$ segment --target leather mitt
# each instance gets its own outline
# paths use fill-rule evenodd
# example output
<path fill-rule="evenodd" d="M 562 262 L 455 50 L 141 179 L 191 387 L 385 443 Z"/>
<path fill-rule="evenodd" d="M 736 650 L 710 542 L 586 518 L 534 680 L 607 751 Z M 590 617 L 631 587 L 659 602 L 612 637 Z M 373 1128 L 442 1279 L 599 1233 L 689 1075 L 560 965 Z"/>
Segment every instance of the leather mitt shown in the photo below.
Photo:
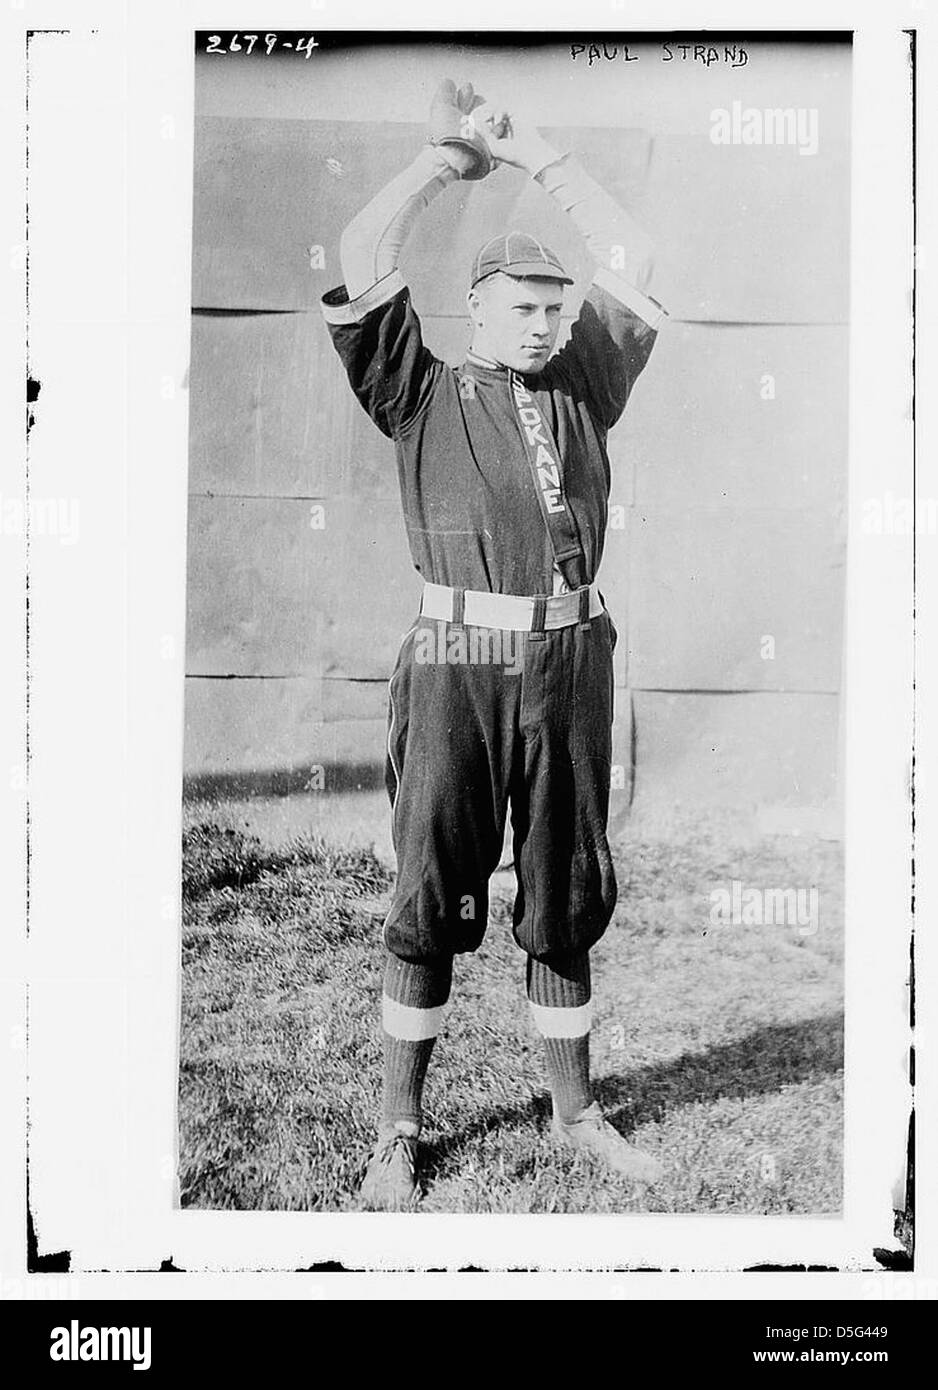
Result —
<path fill-rule="evenodd" d="M 487 144 L 475 128 L 471 113 L 485 102 L 483 98 L 475 94 L 471 83 L 465 83 L 458 90 L 452 79 L 444 79 L 433 98 L 431 106 L 428 143 L 436 146 L 445 145 L 458 147 L 471 156 L 471 161 L 460 177 L 465 180 L 480 180 L 491 171 L 494 162 Z"/>

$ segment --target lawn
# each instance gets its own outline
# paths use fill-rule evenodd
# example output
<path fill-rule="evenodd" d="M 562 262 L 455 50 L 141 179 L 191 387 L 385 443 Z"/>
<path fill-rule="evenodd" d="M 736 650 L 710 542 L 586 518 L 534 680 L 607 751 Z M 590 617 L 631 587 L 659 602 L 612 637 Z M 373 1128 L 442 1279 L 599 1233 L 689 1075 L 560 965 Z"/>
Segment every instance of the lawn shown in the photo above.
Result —
<path fill-rule="evenodd" d="M 614 843 L 621 892 L 615 919 L 594 953 L 593 1065 L 596 1093 L 617 1128 L 665 1162 L 667 1178 L 651 1190 L 635 1189 L 586 1158 L 555 1149 L 548 1134 L 549 1102 L 538 1039 L 530 1024 L 523 991 L 524 958 L 510 937 L 511 889 L 503 873 L 493 885 L 489 932 L 478 954 L 457 958 L 451 1011 L 435 1052 L 426 1089 L 426 1212 L 703 1212 L 827 1214 L 840 1210 L 842 1177 L 842 856 L 838 843 L 789 835 L 754 840 L 701 821 L 653 833 L 633 825 Z M 386 857 L 341 835 L 265 835 L 235 807 L 189 808 L 183 850 L 183 965 L 180 1103 L 181 1192 L 187 1208 L 356 1210 L 356 1191 L 373 1138 L 380 1093 L 381 928 L 393 881 Z M 710 893 L 735 881 L 751 887 L 818 888 L 819 930 L 803 935 L 792 925 L 713 925 Z"/>

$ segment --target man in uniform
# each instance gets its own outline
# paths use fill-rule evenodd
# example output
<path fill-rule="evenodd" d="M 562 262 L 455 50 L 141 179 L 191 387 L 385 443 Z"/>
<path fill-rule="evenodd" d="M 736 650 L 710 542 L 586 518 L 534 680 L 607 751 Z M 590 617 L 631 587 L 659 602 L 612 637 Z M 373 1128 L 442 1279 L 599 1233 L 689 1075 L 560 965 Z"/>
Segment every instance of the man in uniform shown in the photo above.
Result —
<path fill-rule="evenodd" d="M 527 957 L 526 985 L 534 1022 L 544 1041 L 556 1141 L 593 1154 L 636 1181 L 654 1182 L 661 1165 L 626 1142 L 592 1099 L 589 1080 L 590 949 L 607 928 L 616 902 L 616 883 L 606 832 L 610 776 L 615 630 L 593 581 L 602 556 L 610 478 L 606 442 L 650 353 L 664 310 L 644 292 L 650 273 L 650 244 L 629 216 L 578 165 L 510 115 L 447 80 L 434 98 L 428 146 L 345 229 L 340 248 L 344 285 L 323 296 L 323 314 L 356 396 L 380 430 L 395 441 L 403 510 L 413 561 L 424 582 L 420 614 L 402 644 L 390 684 L 387 771 L 398 876 L 383 935 L 386 952 L 382 1007 L 385 1060 L 382 1118 L 360 1199 L 367 1210 L 402 1210 L 418 1200 L 421 1089 L 450 990 L 454 954 L 476 950 L 486 928 L 489 880 L 499 861 L 510 802 L 517 883 L 512 933 Z M 471 266 L 467 303 L 474 333 L 462 367 L 453 370 L 429 352 L 397 262 L 414 220 L 452 181 L 484 177 L 498 162 L 523 170 L 561 205 L 585 238 L 597 268 L 568 342 L 552 356 L 568 276 L 551 249 L 530 233 L 509 228 L 480 247 Z"/>

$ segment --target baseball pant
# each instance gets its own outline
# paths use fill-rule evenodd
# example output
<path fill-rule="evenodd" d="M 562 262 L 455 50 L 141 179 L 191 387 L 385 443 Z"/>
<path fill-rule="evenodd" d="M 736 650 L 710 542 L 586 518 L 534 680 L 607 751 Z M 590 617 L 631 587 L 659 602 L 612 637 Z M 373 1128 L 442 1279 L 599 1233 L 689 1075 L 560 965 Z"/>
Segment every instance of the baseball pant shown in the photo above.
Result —
<path fill-rule="evenodd" d="M 402 644 L 390 684 L 386 780 L 392 807 L 392 834 L 399 867 L 396 888 L 384 930 L 385 946 L 401 959 L 424 963 L 478 948 L 487 927 L 489 878 L 499 863 L 510 800 L 518 887 L 513 914 L 513 936 L 520 947 L 536 960 L 588 950 L 605 932 L 616 902 L 616 882 L 606 834 L 611 764 L 614 626 L 605 612 L 584 627 L 576 624 L 539 635 L 466 627 L 420 616 Z"/>

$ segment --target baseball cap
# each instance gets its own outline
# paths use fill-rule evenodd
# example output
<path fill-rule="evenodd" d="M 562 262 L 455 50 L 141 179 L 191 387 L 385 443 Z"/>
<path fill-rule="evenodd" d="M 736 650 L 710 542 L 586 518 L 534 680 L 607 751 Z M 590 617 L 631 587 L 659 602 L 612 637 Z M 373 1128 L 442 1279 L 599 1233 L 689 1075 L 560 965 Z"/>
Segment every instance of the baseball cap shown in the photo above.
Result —
<path fill-rule="evenodd" d="M 481 280 L 499 271 L 514 277 L 535 277 L 552 279 L 573 285 L 573 280 L 564 270 L 554 252 L 538 239 L 524 232 L 514 230 L 492 238 L 483 245 L 473 259 L 470 287 L 474 286 Z"/>

